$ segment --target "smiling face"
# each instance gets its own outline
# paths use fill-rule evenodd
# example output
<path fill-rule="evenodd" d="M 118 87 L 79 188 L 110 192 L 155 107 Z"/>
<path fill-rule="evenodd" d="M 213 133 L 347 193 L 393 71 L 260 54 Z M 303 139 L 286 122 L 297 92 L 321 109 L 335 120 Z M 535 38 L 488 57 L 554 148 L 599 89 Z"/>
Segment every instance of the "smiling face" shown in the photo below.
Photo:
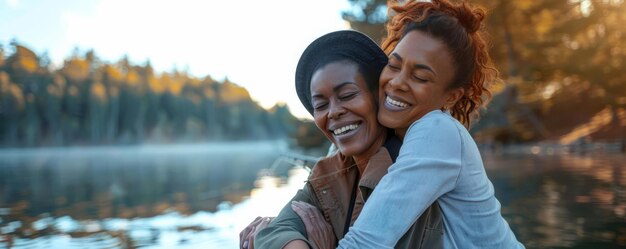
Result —
<path fill-rule="evenodd" d="M 384 68 L 380 78 L 379 92 L 380 96 L 380 109 L 378 115 L 379 122 L 384 126 L 395 129 L 397 134 L 402 138 L 411 124 L 429 112 L 446 106 L 450 106 L 463 95 L 461 89 L 448 90 L 455 73 L 453 61 L 448 49 L 442 42 L 421 31 L 410 31 L 400 41 L 389 57 L 388 65 Z"/>
<path fill-rule="evenodd" d="M 313 114 L 315 123 L 328 139 L 333 142 L 344 155 L 348 156 L 369 158 L 378 148 L 382 142 L 384 128 L 378 123 L 376 113 L 377 109 L 375 97 L 368 88 L 365 81 L 356 64 L 344 61 L 330 63 L 320 68 L 313 74 L 310 85 L 311 93 L 311 100 L 314 110 Z"/>

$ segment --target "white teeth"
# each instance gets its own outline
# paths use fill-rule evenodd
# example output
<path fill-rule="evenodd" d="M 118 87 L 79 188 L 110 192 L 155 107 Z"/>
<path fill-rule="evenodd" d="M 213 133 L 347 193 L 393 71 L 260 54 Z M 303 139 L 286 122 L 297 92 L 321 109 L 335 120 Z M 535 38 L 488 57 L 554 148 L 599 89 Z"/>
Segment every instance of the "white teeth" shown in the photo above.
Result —
<path fill-rule="evenodd" d="M 388 95 L 386 98 L 386 102 L 395 106 L 402 107 L 406 107 L 409 105 L 406 103 L 402 102 L 391 99 Z"/>
<path fill-rule="evenodd" d="M 352 124 L 350 125 L 345 126 L 334 130 L 333 132 L 335 135 L 339 135 L 347 132 L 350 131 L 354 130 L 359 127 L 359 124 Z"/>

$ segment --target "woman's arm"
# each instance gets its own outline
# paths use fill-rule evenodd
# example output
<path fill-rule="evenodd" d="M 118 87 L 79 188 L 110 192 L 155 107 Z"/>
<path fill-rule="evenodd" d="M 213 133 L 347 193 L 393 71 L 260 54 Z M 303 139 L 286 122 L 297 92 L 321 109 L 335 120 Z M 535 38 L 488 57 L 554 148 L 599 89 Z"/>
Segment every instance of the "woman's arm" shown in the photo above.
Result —
<path fill-rule="evenodd" d="M 316 200 L 314 197 L 309 183 L 307 183 L 294 197 L 290 202 L 285 205 L 277 217 L 264 229 L 258 232 L 258 233 L 254 239 L 254 248 L 259 249 L 270 249 L 287 248 L 286 246 L 290 241 L 301 240 L 304 244 L 308 245 L 309 243 L 307 239 L 306 229 L 304 224 L 298 215 L 292 210 L 291 201 L 301 201 L 317 205 Z M 303 244 L 299 242 L 295 244 Z"/>
<path fill-rule="evenodd" d="M 275 217 L 258 217 L 239 233 L 240 239 L 240 249 L 254 249 L 254 238 L 258 232 L 266 227 Z"/>
<path fill-rule="evenodd" d="M 339 248 L 393 248 L 397 242 L 424 211 L 430 205 L 442 195 L 454 189 L 461 167 L 461 138 L 457 127 L 447 115 L 427 115 L 415 122 L 408 130 L 397 161 L 388 169 L 388 174 L 383 177 L 367 201 L 354 225 L 339 243 Z"/>
<path fill-rule="evenodd" d="M 296 201 L 292 203 L 292 208 L 298 215 L 305 224 L 308 239 L 311 244 L 315 245 L 315 249 L 334 249 L 336 246 L 336 238 L 331 224 L 330 224 L 325 220 L 320 210 L 316 207 L 305 202 L 300 202 Z"/>
<path fill-rule="evenodd" d="M 283 249 L 312 249 L 305 241 L 301 240 L 292 240 L 294 241 L 290 241 L 288 244 L 283 247 Z"/>

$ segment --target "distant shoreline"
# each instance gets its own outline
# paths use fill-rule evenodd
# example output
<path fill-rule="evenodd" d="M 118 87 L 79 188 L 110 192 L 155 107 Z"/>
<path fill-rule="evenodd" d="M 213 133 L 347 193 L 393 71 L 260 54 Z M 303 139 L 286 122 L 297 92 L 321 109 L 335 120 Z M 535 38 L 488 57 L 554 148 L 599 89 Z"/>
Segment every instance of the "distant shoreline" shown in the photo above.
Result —
<path fill-rule="evenodd" d="M 278 154 L 290 151 L 289 142 L 284 139 L 277 139 L 273 140 L 249 140 L 227 141 L 212 141 L 200 143 L 153 143 L 122 145 L 84 145 L 45 147 L 10 147 L 0 148 L 0 158 L 4 157 L 38 155 L 51 155 L 58 156 L 79 154 L 85 156 L 106 154 L 110 155 L 129 154 L 194 154 L 206 152 L 233 152 L 245 150 L 261 151 L 265 150 L 274 152 Z M 626 154 L 625 149 L 623 144 L 619 142 L 595 142 L 581 143 L 565 145 L 557 143 L 545 142 L 535 142 L 537 143 L 513 144 L 503 145 L 484 143 L 478 143 L 479 150 L 483 153 L 489 154 L 518 155 L 549 155 L 599 153 L 602 154 Z"/>
<path fill-rule="evenodd" d="M 565 145 L 557 143 L 543 142 L 539 142 L 535 143 L 519 144 L 499 145 L 483 143 L 478 144 L 479 149 L 483 153 L 510 154 L 550 155 L 569 154 L 584 154 L 589 153 L 612 154 L 626 154 L 624 146 L 626 146 L 620 142 L 595 142 L 577 143 Z"/>
<path fill-rule="evenodd" d="M 160 154 L 164 153 L 171 154 L 193 154 L 197 153 L 221 151 L 226 152 L 231 151 L 252 150 L 257 151 L 262 150 L 275 151 L 278 153 L 286 151 L 288 146 L 287 141 L 283 140 L 242 140 L 240 141 L 214 141 L 202 143 L 185 143 L 163 144 L 144 144 L 122 145 L 103 145 L 48 147 L 24 147 L 0 148 L 0 157 L 22 155 L 26 156 L 35 154 L 40 155 L 65 155 L 76 154 L 87 155 L 114 154 Z"/>

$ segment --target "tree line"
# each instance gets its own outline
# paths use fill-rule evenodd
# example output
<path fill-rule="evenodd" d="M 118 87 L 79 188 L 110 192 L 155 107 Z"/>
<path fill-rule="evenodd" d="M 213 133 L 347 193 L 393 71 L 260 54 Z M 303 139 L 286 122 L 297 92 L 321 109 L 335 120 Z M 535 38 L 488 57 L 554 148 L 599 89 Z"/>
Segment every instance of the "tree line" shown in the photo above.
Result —
<path fill-rule="evenodd" d="M 44 54 L 39 56 L 25 46 L 13 41 L 11 53 L 0 47 L 0 146 L 6 147 L 117 144 L 188 142 L 198 142 L 212 140 L 272 139 L 286 137 L 295 131 L 300 121 L 291 115 L 286 105 L 280 103 L 267 111 L 251 99 L 247 90 L 226 79 L 220 82 L 209 77 L 198 78 L 179 71 L 156 73 L 148 61 L 143 65 L 132 65 L 126 56 L 115 63 L 108 63 L 99 59 L 92 49 L 83 54 L 76 52 L 64 61 L 63 65 L 57 69 L 51 67 L 50 59 Z"/>

